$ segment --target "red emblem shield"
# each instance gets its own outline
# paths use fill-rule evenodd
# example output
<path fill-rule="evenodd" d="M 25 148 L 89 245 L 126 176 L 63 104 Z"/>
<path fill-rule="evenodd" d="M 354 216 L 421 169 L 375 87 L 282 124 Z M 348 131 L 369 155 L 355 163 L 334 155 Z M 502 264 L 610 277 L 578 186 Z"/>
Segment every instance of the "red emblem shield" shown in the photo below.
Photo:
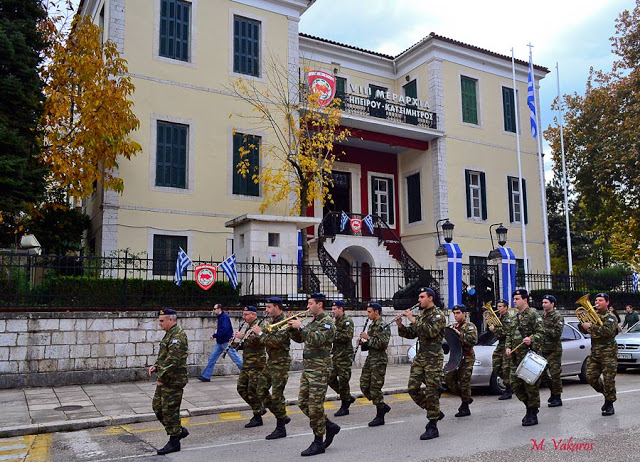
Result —
<path fill-rule="evenodd" d="M 195 267 L 195 279 L 198 285 L 204 290 L 210 289 L 215 282 L 217 277 L 217 267 L 209 264 L 205 264 L 203 265 L 199 265 Z"/>
<path fill-rule="evenodd" d="M 361 231 L 362 227 L 362 219 L 358 218 L 354 218 L 350 219 L 350 224 L 351 228 L 354 233 L 358 233 Z"/>
<path fill-rule="evenodd" d="M 334 75 L 323 71 L 308 71 L 308 84 L 311 91 L 319 95 L 319 103 L 321 107 L 329 105 L 335 96 L 336 88 L 336 79 Z"/>

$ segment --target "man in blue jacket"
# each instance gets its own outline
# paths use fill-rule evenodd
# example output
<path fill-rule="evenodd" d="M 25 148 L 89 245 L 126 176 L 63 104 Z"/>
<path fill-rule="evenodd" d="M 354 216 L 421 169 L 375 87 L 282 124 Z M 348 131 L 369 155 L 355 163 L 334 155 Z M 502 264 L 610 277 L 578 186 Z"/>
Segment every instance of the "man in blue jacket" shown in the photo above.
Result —
<path fill-rule="evenodd" d="M 212 339 L 217 340 L 210 355 L 207 365 L 198 379 L 203 382 L 209 382 L 215 365 L 219 357 L 225 350 L 233 334 L 233 330 L 229 316 L 222 308 L 221 304 L 214 305 L 213 314 L 216 315 L 218 320 L 216 333 L 212 335 Z M 232 346 L 227 350 L 229 355 L 240 371 L 242 369 L 242 360 L 234 348 Z"/>

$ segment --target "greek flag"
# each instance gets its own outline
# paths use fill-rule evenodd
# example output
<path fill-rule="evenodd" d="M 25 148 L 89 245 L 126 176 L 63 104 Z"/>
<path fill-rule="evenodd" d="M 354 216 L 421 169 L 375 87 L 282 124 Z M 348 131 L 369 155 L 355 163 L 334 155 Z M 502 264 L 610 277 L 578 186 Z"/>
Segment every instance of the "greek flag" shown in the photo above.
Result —
<path fill-rule="evenodd" d="M 237 287 L 238 281 L 238 275 L 236 265 L 236 259 L 235 254 L 233 254 L 222 262 L 219 265 L 223 270 L 228 278 L 234 289 Z"/>
<path fill-rule="evenodd" d="M 502 258 L 501 269 L 502 279 L 501 283 L 502 289 L 502 298 L 511 301 L 513 292 L 516 288 L 516 259 L 515 255 L 510 247 L 498 247 Z M 510 301 L 509 306 L 513 305 Z"/>
<path fill-rule="evenodd" d="M 632 285 L 633 291 L 635 294 L 638 290 L 638 284 L 640 280 L 640 274 L 636 273 L 638 272 L 633 272 L 632 275 Z"/>
<path fill-rule="evenodd" d="M 344 231 L 344 230 L 346 226 L 349 222 L 349 216 L 343 211 L 342 210 L 341 219 L 341 225 L 340 232 Z"/>
<path fill-rule="evenodd" d="M 447 269 L 448 281 L 448 303 L 447 308 L 452 310 L 455 305 L 462 303 L 462 251 L 457 243 L 444 243 L 447 253 L 447 259 L 448 265 Z"/>
<path fill-rule="evenodd" d="M 372 217 L 369 213 L 368 215 L 363 218 L 363 221 L 369 230 L 371 234 L 374 234 L 374 229 Z"/>
<path fill-rule="evenodd" d="M 183 250 L 182 248 L 179 248 L 177 258 L 176 268 L 175 272 L 174 281 L 177 286 L 180 286 L 182 281 L 182 275 L 184 272 L 192 263 L 191 259 L 188 256 Z"/>
<path fill-rule="evenodd" d="M 533 68 L 532 61 L 530 56 L 528 80 L 527 104 L 530 110 L 530 115 L 531 131 L 532 137 L 537 138 L 537 132 L 536 113 L 534 92 L 533 75 Z"/>

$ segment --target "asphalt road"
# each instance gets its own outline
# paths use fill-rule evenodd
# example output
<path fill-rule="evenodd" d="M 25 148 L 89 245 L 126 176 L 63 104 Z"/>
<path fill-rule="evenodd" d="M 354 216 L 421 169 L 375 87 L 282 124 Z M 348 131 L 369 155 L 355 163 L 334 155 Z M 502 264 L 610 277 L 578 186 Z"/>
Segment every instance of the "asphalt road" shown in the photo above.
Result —
<path fill-rule="evenodd" d="M 439 425 L 440 438 L 429 441 L 418 440 L 426 425 L 425 413 L 416 406 L 406 394 L 388 396 L 387 401 L 393 409 L 387 416 L 385 426 L 370 429 L 367 425 L 376 412 L 367 400 L 361 399 L 353 405 L 349 416 L 332 419 L 341 425 L 342 429 L 326 453 L 311 459 L 329 461 L 387 461 L 466 460 L 483 461 L 558 460 L 637 460 L 637 445 L 640 441 L 640 371 L 629 371 L 617 376 L 618 400 L 615 404 L 616 414 L 612 417 L 602 417 L 599 411 L 604 399 L 588 386 L 571 379 L 564 380 L 563 407 L 551 409 L 546 407 L 547 389 L 541 391 L 543 404 L 539 416 L 540 425 L 532 427 L 521 427 L 525 408 L 517 399 L 498 401 L 496 396 L 474 392 L 471 417 L 454 418 L 460 399 L 446 395 L 441 401 L 446 417 Z M 182 442 L 182 451 L 166 456 L 155 456 L 155 450 L 165 444 L 167 436 L 157 423 L 150 423 L 57 434 L 50 436 L 49 460 L 57 462 L 84 461 L 254 461 L 277 462 L 303 459 L 299 454 L 313 441 L 307 418 L 295 407 L 290 407 L 292 422 L 287 426 L 288 438 L 268 442 L 264 437 L 275 427 L 275 419 L 268 413 L 263 427 L 244 429 L 250 416 L 248 412 L 221 414 L 185 419 L 184 423 L 192 434 Z M 337 403 L 327 403 L 329 417 L 333 414 Z"/>

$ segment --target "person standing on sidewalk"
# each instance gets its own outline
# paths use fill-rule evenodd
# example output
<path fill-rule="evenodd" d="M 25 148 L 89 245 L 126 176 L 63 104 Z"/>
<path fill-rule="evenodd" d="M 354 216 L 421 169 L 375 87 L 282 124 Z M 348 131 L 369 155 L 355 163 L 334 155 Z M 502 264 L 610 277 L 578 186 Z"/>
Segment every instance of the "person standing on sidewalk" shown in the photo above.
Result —
<path fill-rule="evenodd" d="M 628 329 L 632 327 L 635 324 L 640 321 L 640 317 L 639 317 L 637 312 L 634 311 L 631 305 L 626 305 L 625 312 L 626 310 L 625 318 L 624 322 L 622 326 L 623 330 L 625 327 Z"/>
<path fill-rule="evenodd" d="M 511 326 L 512 318 L 508 311 L 509 307 L 509 303 L 505 299 L 500 299 L 497 303 L 498 314 L 502 325 L 498 326 L 490 325 L 489 329 L 498 340 L 498 344 L 492 356 L 492 365 L 493 373 L 498 377 L 502 378 L 505 388 L 505 392 L 497 399 L 501 400 L 512 399 L 512 390 L 510 384 L 510 360 L 506 357 L 505 348 L 507 333 Z"/>
<path fill-rule="evenodd" d="M 351 396 L 349 382 L 352 374 L 353 354 L 354 353 L 352 341 L 354 334 L 354 324 L 352 319 L 344 313 L 345 303 L 341 300 L 335 300 L 332 306 L 332 312 L 334 316 L 335 331 L 332 350 L 332 367 L 329 379 L 328 384 L 335 392 L 339 393 L 341 401 L 341 408 L 333 415 L 337 417 L 348 415 L 350 405 L 355 401 L 355 397 Z"/>
<path fill-rule="evenodd" d="M 233 330 L 229 316 L 223 309 L 222 304 L 214 304 L 213 313 L 217 318 L 217 328 L 215 333 L 210 337 L 216 341 L 209 357 L 207 365 L 198 379 L 203 382 L 209 382 L 216 363 L 220 356 L 227 348 L 229 342 L 233 335 Z M 240 371 L 242 370 L 242 361 L 237 352 L 233 347 L 229 347 L 227 352 Z"/>
<path fill-rule="evenodd" d="M 181 447 L 180 440 L 186 437 L 189 433 L 187 429 L 181 426 L 180 415 L 180 409 L 184 387 L 188 381 L 187 357 L 188 353 L 188 342 L 186 334 L 177 323 L 177 312 L 171 308 L 159 311 L 159 325 L 165 334 L 160 344 L 160 348 L 156 363 L 149 368 L 149 376 L 156 372 L 156 388 L 152 404 L 153 411 L 166 430 L 169 440 L 165 446 L 157 451 L 158 456 L 180 451 Z"/>

